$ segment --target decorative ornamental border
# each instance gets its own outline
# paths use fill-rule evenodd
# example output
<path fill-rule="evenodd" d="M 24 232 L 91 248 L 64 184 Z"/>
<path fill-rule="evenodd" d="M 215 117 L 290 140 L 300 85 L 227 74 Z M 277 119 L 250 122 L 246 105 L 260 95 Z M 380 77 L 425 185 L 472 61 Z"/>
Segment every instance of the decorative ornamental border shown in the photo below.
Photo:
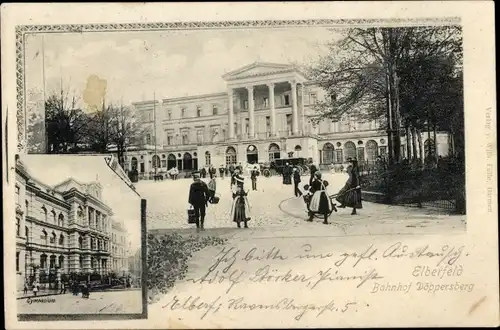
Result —
<path fill-rule="evenodd" d="M 269 28 L 292 27 L 334 27 L 338 28 L 378 26 L 415 26 L 460 24 L 462 20 L 458 17 L 445 17 L 441 18 L 424 18 L 412 19 L 408 18 L 382 19 L 328 19 L 306 20 L 262 20 L 240 21 L 167 22 L 145 23 L 87 24 L 45 25 L 19 25 L 15 27 L 16 43 L 16 76 L 18 140 L 17 147 L 19 152 L 27 152 L 27 130 L 25 118 L 25 65 L 24 61 L 25 39 L 26 34 L 49 33 L 72 33 L 95 32 L 117 32 L 140 31 L 183 30 L 229 29 L 248 28 Z"/>

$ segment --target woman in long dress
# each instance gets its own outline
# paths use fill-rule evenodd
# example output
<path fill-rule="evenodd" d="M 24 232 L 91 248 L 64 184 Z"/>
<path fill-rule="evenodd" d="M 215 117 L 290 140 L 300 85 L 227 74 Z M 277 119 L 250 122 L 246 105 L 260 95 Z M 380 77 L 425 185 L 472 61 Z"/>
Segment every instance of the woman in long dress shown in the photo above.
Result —
<path fill-rule="evenodd" d="M 306 221 L 312 222 L 315 214 L 319 214 L 323 216 L 324 221 L 323 222 L 324 224 L 328 224 L 328 217 L 332 211 L 336 211 L 335 205 L 332 202 L 327 193 L 326 188 L 329 184 L 327 182 L 322 180 L 321 172 L 317 171 L 316 172 L 309 188 L 309 192 L 312 196 L 309 203 L 308 208 L 309 219 Z"/>
<path fill-rule="evenodd" d="M 231 211 L 231 217 L 232 221 L 237 223 L 237 227 L 241 229 L 241 222 L 245 223 L 244 224 L 244 228 L 249 228 L 247 223 L 250 219 L 250 205 L 247 196 L 249 194 L 244 191 L 243 182 L 243 178 L 239 177 L 240 176 L 235 176 L 236 185 L 235 185 L 233 193 L 233 201 Z"/>
<path fill-rule="evenodd" d="M 338 192 L 336 200 L 340 203 L 339 207 L 343 208 L 348 207 L 352 208 L 351 216 L 357 214 L 356 209 L 362 209 L 362 204 L 360 183 L 359 170 L 358 163 L 356 159 L 350 159 L 350 164 L 347 168 L 347 172 L 349 177 L 344 187 Z"/>

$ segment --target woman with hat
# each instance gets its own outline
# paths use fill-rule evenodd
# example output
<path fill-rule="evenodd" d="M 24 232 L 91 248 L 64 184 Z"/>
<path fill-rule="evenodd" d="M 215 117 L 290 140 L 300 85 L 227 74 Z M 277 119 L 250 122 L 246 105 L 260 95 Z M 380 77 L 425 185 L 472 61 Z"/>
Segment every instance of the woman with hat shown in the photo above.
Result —
<path fill-rule="evenodd" d="M 231 211 L 231 217 L 232 221 L 237 223 L 238 228 L 241 228 L 241 222 L 245 223 L 244 224 L 244 228 L 248 228 L 247 222 L 251 219 L 249 215 L 250 215 L 250 205 L 247 198 L 248 193 L 244 192 L 244 177 L 239 176 L 239 172 L 237 169 L 234 176 L 235 183 L 233 193 L 233 201 Z"/>
<path fill-rule="evenodd" d="M 320 171 L 316 171 L 308 192 L 312 194 L 308 208 L 309 217 L 308 221 L 312 222 L 315 214 L 319 214 L 323 216 L 324 221 L 323 222 L 324 224 L 328 224 L 328 217 L 334 209 L 336 211 L 335 205 L 332 202 L 327 193 L 326 188 L 328 185 L 327 181 L 322 180 L 322 176 Z"/>
<path fill-rule="evenodd" d="M 343 208 L 348 207 L 352 207 L 351 215 L 357 215 L 356 209 L 362 209 L 362 204 L 360 183 L 359 170 L 358 163 L 356 159 L 347 159 L 350 163 L 346 170 L 349 176 L 348 180 L 344 186 L 337 195 L 336 200 L 340 203 L 339 207 Z"/>

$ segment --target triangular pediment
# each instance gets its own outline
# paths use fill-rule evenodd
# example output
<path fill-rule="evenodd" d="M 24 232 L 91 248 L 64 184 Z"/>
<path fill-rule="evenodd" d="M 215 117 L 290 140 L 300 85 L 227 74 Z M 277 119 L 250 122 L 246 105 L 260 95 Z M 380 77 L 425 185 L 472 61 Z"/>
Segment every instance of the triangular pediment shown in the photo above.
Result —
<path fill-rule="evenodd" d="M 222 76 L 226 80 L 232 80 L 249 77 L 256 76 L 276 74 L 277 73 L 291 71 L 295 69 L 295 66 L 288 64 L 265 63 L 261 62 L 256 62 L 225 74 Z"/>

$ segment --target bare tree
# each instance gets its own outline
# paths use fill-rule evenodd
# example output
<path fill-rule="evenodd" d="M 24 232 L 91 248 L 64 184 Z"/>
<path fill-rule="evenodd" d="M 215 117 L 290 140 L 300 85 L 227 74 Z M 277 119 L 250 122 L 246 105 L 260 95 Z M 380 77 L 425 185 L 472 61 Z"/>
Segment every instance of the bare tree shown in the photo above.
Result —
<path fill-rule="evenodd" d="M 45 102 L 45 117 L 47 141 L 48 147 L 47 149 L 48 153 L 64 153 L 70 151 L 70 148 L 78 148 L 79 144 L 83 143 L 86 133 L 88 121 L 88 117 L 86 113 L 77 107 L 77 103 L 78 99 L 73 95 L 69 97 L 69 92 L 65 92 L 63 86 L 61 85 L 60 91 L 51 94 Z"/>
<path fill-rule="evenodd" d="M 124 156 L 129 147 L 136 147 L 140 148 L 144 142 L 143 136 L 150 131 L 142 125 L 141 119 L 133 108 L 122 105 L 118 107 L 112 107 L 109 112 L 110 115 L 109 120 L 109 126 L 110 140 L 116 148 L 117 156 L 120 164 L 124 169 L 124 162 L 125 164 Z"/>

